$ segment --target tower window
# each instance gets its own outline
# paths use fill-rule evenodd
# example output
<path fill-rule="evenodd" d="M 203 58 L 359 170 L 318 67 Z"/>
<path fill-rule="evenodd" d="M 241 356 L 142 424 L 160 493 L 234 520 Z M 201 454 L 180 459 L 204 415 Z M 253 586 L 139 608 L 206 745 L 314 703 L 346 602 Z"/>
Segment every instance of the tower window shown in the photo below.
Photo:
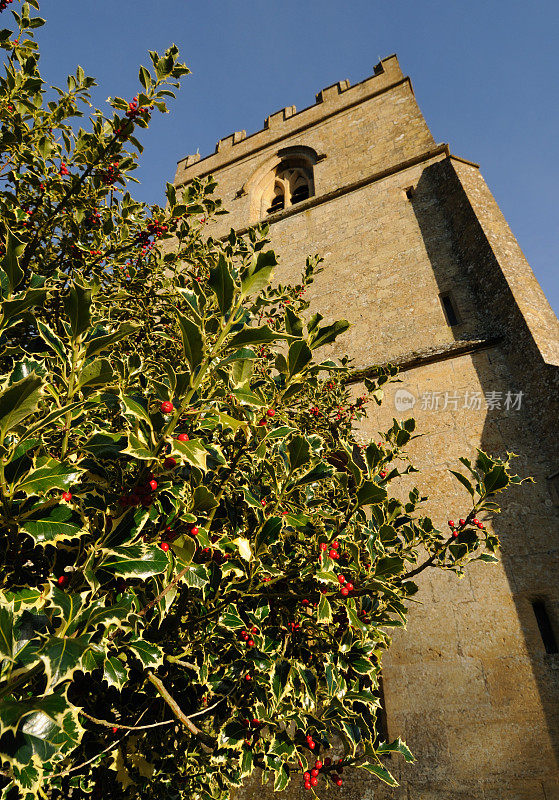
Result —
<path fill-rule="evenodd" d="M 294 204 L 302 201 L 308 199 L 309 195 L 309 188 L 308 183 L 304 182 L 297 186 L 293 192 L 291 199 L 292 204 Z"/>
<path fill-rule="evenodd" d="M 554 505 L 559 506 L 559 472 L 557 472 L 548 477 L 550 494 Z"/>
<path fill-rule="evenodd" d="M 460 323 L 460 321 L 453 298 L 452 297 L 450 292 L 440 294 L 440 299 L 447 322 L 450 326 L 454 326 Z"/>
<path fill-rule="evenodd" d="M 557 654 L 559 651 L 557 641 L 545 603 L 543 600 L 532 601 L 532 606 L 546 653 L 551 654 Z"/>
<path fill-rule="evenodd" d="M 270 181 L 262 196 L 262 214 L 272 214 L 302 202 L 312 196 L 313 192 L 312 166 L 299 156 L 282 160 L 270 177 Z"/>
<path fill-rule="evenodd" d="M 277 187 L 275 194 L 267 211 L 270 214 L 283 209 L 285 206 L 285 199 L 283 191 Z"/>

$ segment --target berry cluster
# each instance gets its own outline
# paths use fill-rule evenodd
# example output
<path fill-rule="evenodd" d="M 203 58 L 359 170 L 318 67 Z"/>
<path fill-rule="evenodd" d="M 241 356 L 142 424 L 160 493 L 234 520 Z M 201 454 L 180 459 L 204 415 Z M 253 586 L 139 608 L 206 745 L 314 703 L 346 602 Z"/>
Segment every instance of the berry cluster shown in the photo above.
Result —
<path fill-rule="evenodd" d="M 345 575 L 338 575 L 338 580 L 341 586 L 342 587 L 340 591 L 342 596 L 347 597 L 354 589 L 354 585 L 350 582 L 346 580 Z"/>
<path fill-rule="evenodd" d="M 119 162 L 117 161 L 113 161 L 102 174 L 102 179 L 105 185 L 111 185 L 120 177 Z"/>
<path fill-rule="evenodd" d="M 4 11 L 8 5 L 12 3 L 14 1 L 12 0 L 0 0 L 0 12 Z"/>
<path fill-rule="evenodd" d="M 257 719 L 244 719 L 243 722 L 244 727 L 248 729 L 247 733 L 247 737 L 244 742 L 246 746 L 250 747 L 254 745 L 260 736 L 260 730 L 263 724 Z"/>
<path fill-rule="evenodd" d="M 60 170 L 59 171 L 59 175 L 62 177 L 66 176 L 70 174 L 65 162 L 61 162 Z"/>
<path fill-rule="evenodd" d="M 149 481 L 144 485 L 135 487 L 130 493 L 121 495 L 120 502 L 124 507 L 135 506 L 139 506 L 140 505 L 145 508 L 149 508 L 153 501 L 153 493 L 157 488 L 158 484 L 153 475 L 149 475 Z"/>
<path fill-rule="evenodd" d="M 331 544 L 329 550 L 329 545 L 323 541 L 320 545 L 320 551 L 324 552 L 328 551 L 328 556 L 333 560 L 339 560 L 340 556 L 338 551 L 339 547 L 339 542 L 335 540 Z"/>
<path fill-rule="evenodd" d="M 126 112 L 126 117 L 133 121 L 138 115 L 147 115 L 149 112 L 149 108 L 145 107 L 138 107 L 138 98 L 136 95 L 128 105 L 128 108 Z"/>
<path fill-rule="evenodd" d="M 266 415 L 259 420 L 258 425 L 261 426 L 265 426 L 269 423 L 267 418 L 271 418 L 275 416 L 275 410 L 271 408 L 270 408 L 266 410 Z"/>
<path fill-rule="evenodd" d="M 448 526 L 450 527 L 453 538 L 458 538 L 459 532 L 453 520 L 448 520 Z M 479 530 L 484 530 L 484 525 L 476 518 L 472 518 L 471 524 L 475 525 Z M 465 519 L 460 519 L 459 522 L 460 529 L 462 529 L 466 526 L 467 522 Z"/>
<path fill-rule="evenodd" d="M 318 785 L 318 777 L 321 770 L 326 770 L 334 784 L 340 788 L 343 784 L 343 780 L 338 773 L 343 774 L 343 761 L 341 758 L 334 767 L 332 763 L 332 759 L 328 757 L 323 762 L 318 759 L 315 762 L 314 768 L 303 773 L 304 783 L 304 789 L 309 790 Z M 331 772 L 333 767 L 337 772 Z M 306 739 L 308 744 L 309 737 Z"/>
<path fill-rule="evenodd" d="M 85 222 L 86 227 L 90 228 L 97 227 L 101 226 L 101 216 L 100 211 L 96 210 L 86 217 Z"/>
<path fill-rule="evenodd" d="M 252 647 L 256 645 L 253 639 L 250 634 L 258 633 L 258 629 L 255 625 L 250 629 L 250 633 L 243 629 L 240 634 L 240 640 L 245 641 L 248 647 Z"/>

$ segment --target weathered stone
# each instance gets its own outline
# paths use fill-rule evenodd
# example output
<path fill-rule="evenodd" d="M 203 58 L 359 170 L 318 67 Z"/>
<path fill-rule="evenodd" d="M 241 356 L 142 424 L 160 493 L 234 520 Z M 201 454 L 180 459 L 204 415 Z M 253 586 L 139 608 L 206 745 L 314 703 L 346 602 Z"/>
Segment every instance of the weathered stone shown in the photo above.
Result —
<path fill-rule="evenodd" d="M 399 363 L 402 382 L 388 386 L 383 406 L 372 409 L 359 434 L 365 439 L 390 426 L 393 416 L 415 415 L 422 436 L 411 443 L 410 452 L 421 471 L 417 484 L 429 492 L 429 512 L 438 525 L 466 514 L 469 495 L 448 473 L 462 454 L 474 458 L 477 446 L 498 455 L 510 450 L 518 454 L 517 471 L 534 476 L 536 482 L 506 494 L 503 513 L 491 522 L 503 543 L 499 565 L 474 565 L 463 580 L 449 574 L 421 575 L 421 605 L 412 607 L 407 630 L 398 633 L 384 663 L 384 690 L 390 736 L 402 735 L 418 758 L 414 766 L 390 760 L 402 787 L 390 790 L 363 776 L 348 776 L 342 795 L 350 800 L 551 800 L 559 797 L 559 775 L 555 758 L 559 742 L 559 655 L 546 654 L 531 602 L 543 598 L 559 637 L 559 511 L 546 480 L 559 470 L 558 446 L 559 324 L 476 165 L 452 155 L 446 145 L 436 145 L 394 55 L 378 64 L 373 76 L 354 86 L 341 82 L 319 93 L 316 104 L 296 113 L 292 106 L 270 117 L 264 129 L 247 137 L 228 137 L 216 153 L 197 161 L 180 161 L 175 185 L 213 172 L 230 215 L 218 218 L 210 233 L 218 237 L 257 222 L 261 207 L 255 194 L 264 177 L 282 161 L 282 151 L 309 155 L 314 185 L 313 196 L 269 216 L 272 242 L 281 259 L 276 278 L 297 282 L 307 255 L 317 252 L 325 257 L 324 269 L 308 292 L 313 306 L 329 320 L 346 317 L 353 325 L 332 353 L 348 351 L 355 363 L 355 393 L 362 391 L 358 381 L 378 364 Z M 450 326 L 439 296 L 450 292 L 457 320 Z M 397 408 L 402 389 L 412 395 L 413 409 Z M 507 407 L 507 392 L 516 397 L 522 392 L 520 408 Z M 393 490 L 402 497 L 413 483 L 407 478 Z M 263 792 L 254 780 L 243 797 Z M 295 780 L 289 797 L 306 795 Z"/>

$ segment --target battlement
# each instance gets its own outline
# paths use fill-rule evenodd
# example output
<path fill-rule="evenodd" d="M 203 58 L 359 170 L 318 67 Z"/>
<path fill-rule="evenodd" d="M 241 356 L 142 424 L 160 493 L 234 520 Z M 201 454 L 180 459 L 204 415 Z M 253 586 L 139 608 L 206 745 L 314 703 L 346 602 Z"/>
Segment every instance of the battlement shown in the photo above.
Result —
<path fill-rule="evenodd" d="M 268 116 L 264 121 L 263 128 L 247 137 L 246 131 L 237 131 L 219 140 L 213 153 L 202 158 L 199 154 L 189 155 L 179 161 L 175 178 L 175 185 L 184 184 L 194 177 L 208 174 L 230 162 L 234 161 L 269 145 L 272 141 L 281 139 L 366 100 L 404 81 L 410 81 L 402 72 L 395 54 L 383 59 L 375 66 L 373 75 L 352 86 L 348 80 L 342 80 L 323 89 L 316 94 L 316 100 L 314 104 L 298 112 L 294 105 L 286 107 Z"/>

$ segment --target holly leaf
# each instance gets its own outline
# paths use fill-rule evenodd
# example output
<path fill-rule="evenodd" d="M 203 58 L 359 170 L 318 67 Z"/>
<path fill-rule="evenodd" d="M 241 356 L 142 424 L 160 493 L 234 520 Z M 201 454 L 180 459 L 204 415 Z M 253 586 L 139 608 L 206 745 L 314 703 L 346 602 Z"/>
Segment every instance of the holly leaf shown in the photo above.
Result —
<path fill-rule="evenodd" d="M 200 329 L 198 325 L 179 311 L 175 310 L 177 317 L 182 338 L 184 356 L 189 363 L 193 372 L 201 363 L 203 359 L 204 343 L 203 337 Z"/>
<path fill-rule="evenodd" d="M 75 670 L 80 668 L 82 657 L 89 646 L 89 638 L 85 636 L 80 637 L 60 636 L 52 636 L 47 639 L 38 652 L 39 657 L 43 662 L 48 681 L 48 686 L 53 687 L 72 676 Z"/>
<path fill-rule="evenodd" d="M 37 460 L 37 468 L 28 473 L 24 479 L 18 483 L 17 489 L 30 495 L 43 493 L 53 489 L 65 490 L 78 480 L 81 475 L 81 470 L 72 465 L 66 464 L 55 459 L 45 457 Z"/>
<path fill-rule="evenodd" d="M 163 662 L 163 651 L 156 645 L 146 641 L 139 637 L 132 637 L 126 644 L 126 648 L 131 651 L 141 662 L 144 668 L 155 668 L 160 666 Z"/>
<path fill-rule="evenodd" d="M 206 462 L 207 456 L 207 451 L 201 440 L 194 439 L 187 442 L 180 442 L 175 439 L 172 444 L 172 449 L 173 455 L 179 455 L 185 459 L 190 464 L 204 471 L 207 470 Z"/>
<path fill-rule="evenodd" d="M 387 496 L 387 490 L 374 482 L 367 480 L 360 486 L 357 493 L 357 497 L 359 505 L 367 505 L 378 504 L 384 501 Z"/>
<path fill-rule="evenodd" d="M 30 535 L 36 544 L 42 545 L 53 544 L 59 541 L 69 540 L 78 536 L 83 532 L 81 523 L 70 521 L 73 516 L 72 511 L 68 506 L 60 505 L 50 511 L 47 517 L 40 519 L 29 518 L 21 525 L 21 529 Z M 45 513 L 40 510 L 36 514 Z"/>
<path fill-rule="evenodd" d="M 106 680 L 109 686 L 114 686 L 120 691 L 128 679 L 128 672 L 121 660 L 114 656 L 105 659 L 104 666 L 103 679 Z"/>
<path fill-rule="evenodd" d="M 13 604 L 0 606 L 0 657 L 13 661 L 13 647 L 14 643 L 13 628 Z"/>
<path fill-rule="evenodd" d="M 107 552 L 100 567 L 104 571 L 125 578 L 136 578 L 145 579 L 163 572 L 167 569 L 169 562 L 167 555 L 158 547 L 136 544 L 125 547 L 117 547 Z"/>
<path fill-rule="evenodd" d="M 68 708 L 67 700 L 61 694 L 52 694 L 42 697 L 34 697 L 21 700 L 17 700 L 7 697 L 0 700 L 0 730 L 2 734 L 10 730 L 15 732 L 23 719 L 29 715 L 40 711 L 54 721 L 59 720 L 61 716 Z"/>
<path fill-rule="evenodd" d="M 411 763 L 415 762 L 415 758 L 405 743 L 399 738 L 390 743 L 386 742 L 381 744 L 375 748 L 377 754 L 400 753 L 404 758 L 406 762 Z"/>
<path fill-rule="evenodd" d="M 9 386 L 0 393 L 0 442 L 4 439 L 7 432 L 14 429 L 21 422 L 36 411 L 44 389 L 43 379 L 34 372 Z"/>
<path fill-rule="evenodd" d="M 297 337 L 271 329 L 268 325 L 258 327 L 246 327 L 231 338 L 227 344 L 227 349 L 238 348 L 253 345 L 265 344 L 282 339 L 287 340 L 293 340 Z"/>
<path fill-rule="evenodd" d="M 390 786 L 395 787 L 399 785 L 398 783 L 391 773 L 381 764 L 370 764 L 359 764 L 355 765 L 360 769 L 363 769 L 375 776 Z"/>
<path fill-rule="evenodd" d="M 219 309 L 222 315 L 227 314 L 231 308 L 234 294 L 234 283 L 227 262 L 224 255 L 220 253 L 216 267 L 210 270 L 209 279 L 209 285 L 216 295 Z"/>
<path fill-rule="evenodd" d="M 86 343 L 85 359 L 89 359 L 105 350 L 110 349 L 112 345 L 129 335 L 138 329 L 138 326 L 128 323 L 123 323 L 117 330 L 112 333 L 103 335 L 98 335 L 89 339 Z"/>

